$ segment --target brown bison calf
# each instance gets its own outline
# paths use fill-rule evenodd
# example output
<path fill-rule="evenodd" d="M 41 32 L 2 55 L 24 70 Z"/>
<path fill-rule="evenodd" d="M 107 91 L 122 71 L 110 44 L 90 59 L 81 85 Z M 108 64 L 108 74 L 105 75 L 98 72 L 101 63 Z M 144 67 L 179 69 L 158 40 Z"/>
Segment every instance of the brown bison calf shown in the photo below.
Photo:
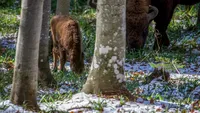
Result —
<path fill-rule="evenodd" d="M 78 74 L 82 73 L 84 69 L 84 61 L 82 47 L 82 42 L 80 29 L 78 23 L 70 17 L 68 16 L 54 16 L 51 21 L 51 29 L 53 44 L 53 61 L 54 69 L 57 69 L 57 60 L 59 57 L 60 64 L 59 66 L 60 70 L 64 70 L 64 66 L 67 60 L 71 61 L 70 62 L 70 67 L 72 70 L 74 72 Z"/>

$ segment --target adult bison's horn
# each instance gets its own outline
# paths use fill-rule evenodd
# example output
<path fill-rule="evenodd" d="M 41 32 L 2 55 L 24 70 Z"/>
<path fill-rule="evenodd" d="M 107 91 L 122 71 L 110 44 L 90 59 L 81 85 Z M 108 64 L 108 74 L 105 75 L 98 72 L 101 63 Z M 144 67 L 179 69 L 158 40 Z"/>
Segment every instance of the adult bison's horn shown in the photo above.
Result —
<path fill-rule="evenodd" d="M 158 10 L 156 7 L 150 5 L 149 8 L 149 12 L 147 16 L 148 16 L 148 21 L 150 22 L 157 16 L 159 11 Z"/>

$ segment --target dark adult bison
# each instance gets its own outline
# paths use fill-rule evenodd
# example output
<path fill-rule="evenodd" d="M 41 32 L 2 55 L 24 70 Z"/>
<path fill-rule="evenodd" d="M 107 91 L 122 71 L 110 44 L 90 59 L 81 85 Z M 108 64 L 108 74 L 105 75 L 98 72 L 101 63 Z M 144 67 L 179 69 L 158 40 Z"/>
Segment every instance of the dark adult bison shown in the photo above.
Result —
<path fill-rule="evenodd" d="M 159 13 L 155 19 L 153 20 L 156 22 L 156 26 L 155 29 L 157 30 L 155 34 L 159 33 L 159 36 L 155 36 L 155 38 L 154 49 L 158 49 L 162 46 L 169 46 L 170 44 L 170 43 L 169 39 L 166 33 L 167 28 L 172 18 L 172 17 L 174 10 L 178 4 L 185 5 L 193 5 L 199 2 L 200 2 L 200 0 L 151 0 L 150 4 L 158 8 L 159 12 Z"/>
<path fill-rule="evenodd" d="M 148 32 L 148 25 L 150 24 L 142 20 L 141 19 L 138 15 L 142 15 L 141 14 L 140 10 L 145 12 L 148 10 L 144 8 L 141 8 L 141 6 L 146 6 L 151 5 L 156 7 L 159 11 L 158 15 L 154 18 L 155 23 L 156 21 L 155 41 L 154 45 L 154 49 L 158 49 L 162 46 L 169 46 L 170 42 L 168 37 L 166 33 L 167 28 L 171 20 L 174 10 L 178 4 L 185 5 L 193 5 L 199 2 L 200 2 L 200 0 L 146 0 L 147 4 L 148 5 L 143 5 L 146 4 L 143 0 L 127 0 L 127 40 L 129 48 L 133 49 L 134 48 L 141 48 L 144 46 Z M 89 0 L 89 5 L 94 8 L 96 7 L 95 5 L 97 0 Z M 131 24 L 129 23 L 129 19 L 133 19 L 131 20 L 136 22 L 131 22 Z M 131 16 L 128 11 L 132 11 L 133 13 Z M 142 27 L 146 25 L 146 28 Z M 140 4 L 141 5 L 136 5 L 136 4 Z M 143 36 L 140 35 L 143 33 Z M 131 36 L 135 36 L 135 38 L 133 37 Z M 131 34 L 136 34 L 134 35 Z"/>
<path fill-rule="evenodd" d="M 141 48 L 144 46 L 146 39 L 146 38 L 148 34 L 148 27 L 150 22 L 157 16 L 158 12 L 157 8 L 153 7 L 154 6 L 149 6 L 149 3 L 145 0 L 127 0 L 126 16 L 126 26 L 127 28 L 126 33 L 127 45 L 128 49 L 136 49 Z M 88 3 L 91 7 L 96 8 L 96 4 L 97 0 L 89 0 Z"/>

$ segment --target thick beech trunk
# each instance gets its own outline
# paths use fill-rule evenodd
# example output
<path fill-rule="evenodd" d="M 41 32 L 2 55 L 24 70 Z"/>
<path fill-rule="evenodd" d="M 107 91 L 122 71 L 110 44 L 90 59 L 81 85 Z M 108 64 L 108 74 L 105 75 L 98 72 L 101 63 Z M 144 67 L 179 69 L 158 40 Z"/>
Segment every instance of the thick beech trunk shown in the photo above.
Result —
<path fill-rule="evenodd" d="M 99 94 L 99 93 L 106 94 L 115 94 L 120 92 L 124 90 L 124 80 L 125 82 L 124 70 L 123 65 L 124 67 L 125 53 L 126 29 L 125 17 L 126 15 L 126 0 L 98 0 L 97 11 L 97 24 L 95 48 L 94 55 L 89 75 L 86 82 L 83 87 L 82 91 L 86 93 L 90 93 Z"/>
<path fill-rule="evenodd" d="M 41 29 L 42 19 L 43 5 L 43 1 L 45 0 L 23 0 L 22 3 L 21 16 L 20 25 L 17 44 L 16 54 L 15 59 L 16 59 L 15 64 L 13 80 L 12 88 L 11 93 L 11 102 L 18 105 L 23 105 L 28 109 L 34 110 L 38 110 L 37 102 L 36 97 L 38 81 L 38 58 L 39 44 Z"/>

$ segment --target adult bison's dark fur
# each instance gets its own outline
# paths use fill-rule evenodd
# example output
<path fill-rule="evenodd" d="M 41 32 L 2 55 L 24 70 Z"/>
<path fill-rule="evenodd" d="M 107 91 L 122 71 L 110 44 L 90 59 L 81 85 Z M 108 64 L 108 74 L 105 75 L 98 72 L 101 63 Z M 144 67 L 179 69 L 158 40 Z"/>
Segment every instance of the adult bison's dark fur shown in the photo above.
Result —
<path fill-rule="evenodd" d="M 127 0 L 126 7 L 126 28 L 127 26 L 126 33 L 127 45 L 128 49 L 137 49 L 143 47 L 145 43 L 147 35 L 148 35 L 148 27 L 150 22 L 155 18 L 158 13 L 158 12 L 157 8 L 153 7 L 154 6 L 149 6 L 148 2 L 145 0 Z M 96 8 L 96 4 L 97 0 L 89 0 L 88 3 L 92 8 Z"/>
<path fill-rule="evenodd" d="M 158 49 L 162 46 L 169 46 L 170 44 L 169 38 L 168 37 L 166 33 L 167 28 L 172 18 L 172 17 L 174 10 L 178 4 L 185 5 L 192 5 L 197 3 L 200 2 L 200 0 L 151 0 L 150 4 L 158 8 L 159 12 L 158 16 L 153 20 L 156 22 L 156 27 L 155 27 L 157 31 L 158 33 L 159 31 L 159 36 L 156 35 L 155 38 L 154 49 Z M 157 34 L 156 32 L 155 34 Z"/>
<path fill-rule="evenodd" d="M 197 3 L 200 2 L 200 0 L 146 0 L 147 4 L 147 5 L 151 5 L 156 7 L 159 11 L 158 15 L 156 16 L 154 20 L 156 23 L 156 29 L 155 38 L 154 49 L 158 49 L 162 46 L 169 46 L 170 42 L 168 37 L 166 33 L 167 28 L 169 23 L 170 23 L 174 10 L 178 4 L 185 5 L 192 5 Z M 148 26 L 149 24 L 144 22 L 143 20 L 138 20 L 141 19 L 139 15 L 139 10 L 143 10 L 145 9 L 141 8 L 141 5 L 135 5 L 140 2 L 140 3 L 144 4 L 143 0 L 134 0 L 127 0 L 127 37 L 129 45 L 129 47 L 134 48 L 139 48 L 143 47 L 145 42 L 148 29 L 143 29 L 143 26 L 146 25 Z M 129 38 L 130 31 L 133 31 L 131 30 L 137 31 L 132 33 L 138 33 L 136 36 L 136 38 Z M 95 5 L 97 0 L 89 0 L 89 5 L 93 3 L 92 7 L 94 8 L 96 7 Z M 135 10 L 134 14 L 130 15 L 128 14 L 129 10 Z M 128 18 L 129 18 L 136 22 L 134 23 L 133 21 L 133 24 L 129 24 Z M 142 32 L 144 36 L 143 37 L 139 36 L 141 35 Z M 135 24 L 136 24 L 137 22 L 137 25 L 132 25 Z M 135 3 L 134 5 L 133 3 L 135 1 Z M 144 10 L 146 11 L 148 10 L 146 9 Z M 133 36 L 135 35 L 130 35 Z M 147 26 L 146 28 L 148 28 Z M 140 35 L 139 34 L 140 32 Z"/>
<path fill-rule="evenodd" d="M 51 21 L 51 28 L 53 44 L 53 58 L 54 64 L 53 62 L 54 68 L 55 69 L 57 69 L 57 60 L 59 57 L 60 63 L 60 67 L 59 65 L 60 70 L 64 70 L 64 65 L 69 58 L 70 63 L 70 67 L 74 72 L 79 74 L 83 72 L 84 68 L 84 61 L 82 47 L 82 42 L 80 29 L 78 23 L 74 20 L 68 16 L 54 16 Z"/>

